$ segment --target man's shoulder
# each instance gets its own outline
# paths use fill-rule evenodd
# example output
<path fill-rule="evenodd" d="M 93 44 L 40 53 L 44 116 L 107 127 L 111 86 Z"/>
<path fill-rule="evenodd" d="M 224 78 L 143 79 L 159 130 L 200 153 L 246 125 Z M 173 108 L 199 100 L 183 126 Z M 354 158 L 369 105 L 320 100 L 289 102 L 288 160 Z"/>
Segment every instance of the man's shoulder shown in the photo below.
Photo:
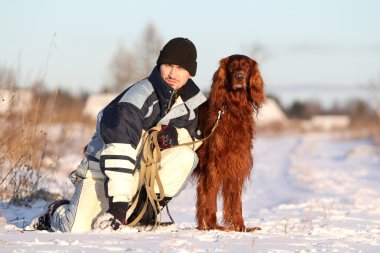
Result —
<path fill-rule="evenodd" d="M 194 109 L 198 107 L 207 100 L 207 99 L 198 86 L 190 79 L 189 79 L 188 83 L 183 88 L 180 95 L 185 104 L 191 109 Z"/>
<path fill-rule="evenodd" d="M 141 109 L 144 104 L 146 100 L 154 91 L 153 87 L 151 83 L 147 78 L 144 79 L 132 85 L 124 94 L 119 101 L 120 102 L 125 102 L 130 103 Z"/>

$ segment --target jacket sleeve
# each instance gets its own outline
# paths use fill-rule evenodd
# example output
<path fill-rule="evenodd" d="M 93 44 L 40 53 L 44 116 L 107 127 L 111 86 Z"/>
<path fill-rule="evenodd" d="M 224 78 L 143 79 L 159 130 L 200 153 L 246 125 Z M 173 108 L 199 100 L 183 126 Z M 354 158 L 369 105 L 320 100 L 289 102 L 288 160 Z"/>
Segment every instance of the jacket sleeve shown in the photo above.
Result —
<path fill-rule="evenodd" d="M 141 112 L 137 107 L 132 104 L 123 102 L 112 105 L 105 109 L 100 124 L 100 133 L 105 145 L 100 155 L 100 167 L 107 178 L 106 191 L 109 197 L 113 197 L 113 202 L 128 202 L 132 200 L 137 185 L 134 179 L 135 173 L 135 166 L 137 153 L 136 149 L 141 137 L 142 131 L 143 117 Z"/>
<path fill-rule="evenodd" d="M 201 135 L 198 132 L 198 114 L 197 109 L 193 111 L 190 111 L 190 115 L 186 125 L 184 127 L 178 128 L 177 127 L 178 137 L 178 143 L 180 144 L 192 142 L 196 141 L 201 139 Z M 203 143 L 199 142 L 191 146 L 194 150 L 198 149 L 198 147 Z"/>

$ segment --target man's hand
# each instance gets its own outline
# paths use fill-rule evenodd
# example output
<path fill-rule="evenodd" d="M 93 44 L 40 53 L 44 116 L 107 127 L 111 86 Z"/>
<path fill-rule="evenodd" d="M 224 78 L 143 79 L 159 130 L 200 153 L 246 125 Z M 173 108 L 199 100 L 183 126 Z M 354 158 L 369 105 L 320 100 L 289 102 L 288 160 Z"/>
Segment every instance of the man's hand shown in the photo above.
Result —
<path fill-rule="evenodd" d="M 176 128 L 170 125 L 162 125 L 162 127 L 160 131 L 159 131 L 157 135 L 158 139 L 158 143 L 160 147 L 161 150 L 169 148 L 173 146 L 178 145 L 178 134 Z"/>

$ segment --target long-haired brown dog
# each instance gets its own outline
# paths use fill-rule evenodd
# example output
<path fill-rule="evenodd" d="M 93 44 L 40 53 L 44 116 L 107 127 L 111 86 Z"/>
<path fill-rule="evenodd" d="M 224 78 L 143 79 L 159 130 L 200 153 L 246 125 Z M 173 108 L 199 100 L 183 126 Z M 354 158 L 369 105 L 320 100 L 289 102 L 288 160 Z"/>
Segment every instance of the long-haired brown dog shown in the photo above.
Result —
<path fill-rule="evenodd" d="M 221 60 L 219 68 L 214 74 L 209 99 L 199 110 L 199 127 L 205 136 L 209 135 L 218 117 L 218 112 L 222 111 L 223 113 L 218 125 L 210 137 L 206 139 L 198 151 L 199 163 L 193 174 L 198 177 L 197 198 L 197 211 L 196 216 L 199 230 L 204 230 L 220 229 L 226 231 L 254 231 L 259 227 L 246 228 L 242 215 L 242 192 L 245 181 L 249 178 L 253 165 L 253 160 L 251 152 L 255 129 L 254 115 L 264 102 L 264 84 L 256 62 L 247 56 L 241 55 L 232 55 Z M 221 191 L 223 199 L 223 219 L 226 226 L 219 225 L 217 221 L 217 195 Z"/>

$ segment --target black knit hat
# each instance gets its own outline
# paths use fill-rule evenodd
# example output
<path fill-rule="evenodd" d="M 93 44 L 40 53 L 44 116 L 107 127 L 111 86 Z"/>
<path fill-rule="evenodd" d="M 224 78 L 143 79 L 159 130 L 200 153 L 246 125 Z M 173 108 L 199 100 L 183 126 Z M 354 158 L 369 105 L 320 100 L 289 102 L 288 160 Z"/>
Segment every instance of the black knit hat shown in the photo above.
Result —
<path fill-rule="evenodd" d="M 181 66 L 189 72 L 191 76 L 195 76 L 196 73 L 197 63 L 196 61 L 197 55 L 196 49 L 194 45 L 189 39 L 185 38 L 178 37 L 171 40 L 166 44 L 160 52 L 160 54 L 157 60 L 157 65 L 166 64 L 173 64 Z"/>

